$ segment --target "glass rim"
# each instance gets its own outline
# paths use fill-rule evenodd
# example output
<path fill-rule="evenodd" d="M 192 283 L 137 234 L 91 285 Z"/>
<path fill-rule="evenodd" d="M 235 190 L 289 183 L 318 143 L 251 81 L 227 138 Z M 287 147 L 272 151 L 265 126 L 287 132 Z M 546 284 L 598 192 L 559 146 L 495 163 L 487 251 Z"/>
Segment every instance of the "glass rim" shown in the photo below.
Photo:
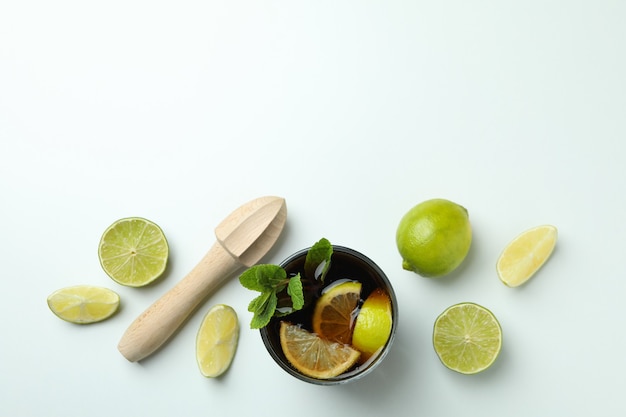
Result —
<path fill-rule="evenodd" d="M 387 355 L 395 338 L 398 316 L 398 310 L 396 294 L 390 281 L 382 269 L 371 259 L 362 253 L 351 248 L 339 245 L 332 245 L 333 253 L 341 253 L 354 258 L 366 264 L 383 284 L 385 289 L 390 297 L 392 310 L 392 326 L 389 339 L 377 357 L 368 365 L 364 368 L 353 373 L 349 372 L 329 379 L 318 379 L 304 375 L 295 369 L 288 361 L 281 352 L 277 352 L 270 339 L 268 326 L 264 327 L 260 329 L 260 334 L 267 351 L 275 362 L 285 371 L 296 378 L 303 381 L 318 385 L 334 385 L 343 384 L 357 380 L 371 373 L 383 360 Z M 308 247 L 297 251 L 290 255 L 278 264 L 283 267 L 305 255 L 312 247 Z"/>

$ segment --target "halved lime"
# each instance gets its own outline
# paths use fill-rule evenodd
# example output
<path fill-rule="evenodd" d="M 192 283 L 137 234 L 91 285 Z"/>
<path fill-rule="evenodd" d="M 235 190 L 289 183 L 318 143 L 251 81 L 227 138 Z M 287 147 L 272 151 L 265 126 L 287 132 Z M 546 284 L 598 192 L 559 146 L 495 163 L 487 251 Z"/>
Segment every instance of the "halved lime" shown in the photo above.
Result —
<path fill-rule="evenodd" d="M 115 281 L 125 286 L 138 287 L 146 285 L 157 279 L 165 270 L 167 263 L 169 252 L 168 244 L 164 234 L 160 227 L 154 223 L 146 219 L 138 217 L 131 217 L 118 220 L 108 227 L 101 238 L 98 251 L 100 262 L 105 272 Z"/>
<path fill-rule="evenodd" d="M 502 343 L 502 332 L 500 324 L 494 315 L 487 309 L 477 304 L 465 302 L 454 305 L 446 309 L 435 321 L 433 333 L 433 342 L 435 351 L 444 365 L 450 369 L 463 374 L 475 374 L 488 368 L 496 359 L 501 349 Z"/>
<path fill-rule="evenodd" d="M 52 312 L 60 318 L 69 322 L 80 324 L 86 324 L 98 322 L 106 319 L 113 315 L 118 309 L 120 302 L 120 298 L 118 294 L 109 289 L 101 287 L 85 285 L 78 285 L 76 286 L 68 287 L 57 290 L 48 296 L 47 301 L 49 307 Z"/>
<path fill-rule="evenodd" d="M 205 316 L 202 322 L 196 338 L 196 357 L 201 373 L 206 377 L 217 377 L 223 374 L 230 366 L 234 357 L 238 342 L 239 332 L 239 326 L 237 314 L 233 308 L 224 304 L 219 304 L 212 307 Z"/>

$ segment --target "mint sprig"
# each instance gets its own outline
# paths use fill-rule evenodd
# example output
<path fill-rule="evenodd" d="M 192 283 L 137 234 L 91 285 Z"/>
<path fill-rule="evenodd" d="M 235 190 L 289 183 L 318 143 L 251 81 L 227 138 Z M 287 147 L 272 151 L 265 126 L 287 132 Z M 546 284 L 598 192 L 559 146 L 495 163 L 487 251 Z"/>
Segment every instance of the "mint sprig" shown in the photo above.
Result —
<path fill-rule="evenodd" d="M 304 304 L 304 296 L 302 290 L 302 285 L 295 282 L 300 280 L 299 275 L 288 280 L 286 272 L 283 268 L 277 265 L 265 264 L 260 264 L 247 269 L 239 278 L 241 284 L 248 289 L 260 292 L 261 294 L 252 300 L 248 306 L 248 310 L 254 314 L 250 327 L 256 329 L 266 326 L 269 322 L 277 308 L 278 298 L 277 294 L 287 288 L 292 300 L 292 304 L 296 306 Z"/>
<path fill-rule="evenodd" d="M 304 272 L 307 277 L 318 280 L 323 282 L 330 266 L 330 262 L 333 250 L 331 244 L 326 238 L 322 238 L 311 247 L 307 253 L 305 261 Z"/>
<path fill-rule="evenodd" d="M 254 313 L 249 328 L 258 329 L 267 326 L 273 316 L 283 316 L 302 309 L 305 304 L 305 298 L 302 280 L 323 283 L 330 264 L 330 260 L 332 253 L 332 246 L 327 239 L 323 238 L 313 245 L 307 253 L 305 261 L 304 276 L 299 273 L 288 278 L 286 271 L 278 265 L 268 264 L 255 265 L 242 273 L 239 278 L 241 285 L 248 289 L 261 293 L 248 304 L 248 311 Z M 279 294 L 285 290 L 291 301 L 291 306 L 279 306 Z"/>

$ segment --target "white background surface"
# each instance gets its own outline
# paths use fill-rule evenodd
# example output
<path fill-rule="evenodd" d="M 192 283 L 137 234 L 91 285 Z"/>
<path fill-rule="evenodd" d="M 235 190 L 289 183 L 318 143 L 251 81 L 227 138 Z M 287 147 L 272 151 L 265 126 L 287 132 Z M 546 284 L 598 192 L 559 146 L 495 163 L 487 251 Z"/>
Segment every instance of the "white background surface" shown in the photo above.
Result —
<path fill-rule="evenodd" d="M 353 415 L 363 416 L 398 415 L 451 416 L 624 415 L 624 297 L 626 293 L 624 266 L 626 147 L 626 3 L 622 1 L 310 1 L 4 1 L 0 4 L 0 192 L 2 280 L 0 363 L 0 416 L 52 416 Z M 141 364 L 128 363 L 115 348 L 121 335 L 135 317 L 185 275 L 214 243 L 213 229 L 232 209 L 262 194 L 285 196 L 289 210 L 287 230 L 265 262 L 275 263 L 322 237 L 366 253 L 386 271 L 399 296 L 400 316 L 397 340 L 383 365 L 361 382 L 337 387 L 315 387 L 289 377 L 267 356 L 258 333 L 249 329 L 248 301 L 254 296 L 232 279 L 207 301 L 168 345 Z M 449 198 L 468 208 L 474 231 L 473 247 L 461 269 L 442 280 L 430 280 L 402 270 L 394 239 L 398 220 L 413 205 L 433 197 Z M 431 326 L 442 309 L 461 301 L 475 301 L 491 309 L 502 322 L 504 349 L 494 366 L 480 375 L 463 376 L 443 368 L 431 346 Z M 169 239 L 171 256 L 168 274 L 152 287 L 135 289 L 118 286 L 103 273 L 96 254 L 100 235 L 116 218 L 141 215 L 160 224 Z M 202 378 L 195 362 L 195 335 L 204 312 L 215 303 L 228 303 L 238 311 L 242 329 L 235 362 L 223 379 Z M 543 269 L 526 286 L 512 290 L 499 283 L 494 266 L 501 249 L 519 232 L 545 222 L 559 228 L 558 248 Z M 45 298 L 56 289 L 77 283 L 107 286 L 122 296 L 122 310 L 107 322 L 78 327 L 57 319 L 48 309 Z"/>

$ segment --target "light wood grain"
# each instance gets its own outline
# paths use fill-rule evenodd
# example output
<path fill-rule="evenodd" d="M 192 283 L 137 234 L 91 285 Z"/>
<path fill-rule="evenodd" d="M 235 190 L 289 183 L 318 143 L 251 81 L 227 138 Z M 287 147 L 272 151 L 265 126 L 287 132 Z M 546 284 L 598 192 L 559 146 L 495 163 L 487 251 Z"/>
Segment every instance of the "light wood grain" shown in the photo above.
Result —
<path fill-rule="evenodd" d="M 256 264 L 271 249 L 283 230 L 286 220 L 286 206 L 284 198 L 269 196 L 255 199 L 240 207 L 232 213 L 218 225 L 215 231 L 217 240 L 202 259 L 182 280 L 148 308 L 131 324 L 122 337 L 117 348 L 127 360 L 133 362 L 142 360 L 156 351 L 168 340 L 198 306 L 204 300 L 227 279 L 243 268 Z"/>

